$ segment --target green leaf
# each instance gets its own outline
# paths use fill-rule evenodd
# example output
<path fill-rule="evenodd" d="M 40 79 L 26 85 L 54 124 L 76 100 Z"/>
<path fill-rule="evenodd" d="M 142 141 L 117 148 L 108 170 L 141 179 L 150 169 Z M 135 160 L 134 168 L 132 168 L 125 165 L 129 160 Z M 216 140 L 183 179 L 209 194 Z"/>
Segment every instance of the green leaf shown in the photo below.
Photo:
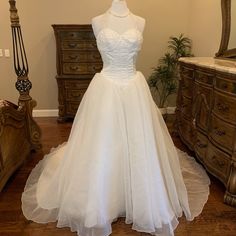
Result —
<path fill-rule="evenodd" d="M 182 34 L 181 33 L 179 37 L 171 36 L 168 42 L 168 47 L 169 51 L 165 53 L 165 55 L 159 59 L 157 67 L 151 68 L 153 69 L 148 81 L 149 86 L 153 89 L 154 93 L 159 96 L 159 107 L 163 106 L 170 95 L 176 93 L 178 85 L 178 61 L 180 57 L 186 57 L 193 56 L 191 52 L 192 44 L 191 40 Z"/>

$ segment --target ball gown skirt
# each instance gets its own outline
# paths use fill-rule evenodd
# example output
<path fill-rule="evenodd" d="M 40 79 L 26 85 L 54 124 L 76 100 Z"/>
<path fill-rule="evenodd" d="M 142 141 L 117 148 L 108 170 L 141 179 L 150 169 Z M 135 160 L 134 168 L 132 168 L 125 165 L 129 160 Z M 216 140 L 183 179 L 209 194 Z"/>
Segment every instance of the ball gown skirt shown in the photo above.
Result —
<path fill-rule="evenodd" d="M 126 218 L 126 223 L 133 223 L 132 229 L 157 235 L 172 235 L 178 223 L 178 218 L 184 213 L 188 220 L 191 220 L 200 213 L 208 197 L 209 189 L 209 180 L 203 168 L 191 157 L 175 148 L 161 114 L 153 101 L 145 79 L 141 73 L 137 72 L 133 78 L 117 82 L 100 74 L 95 75 L 82 101 L 74 121 L 68 142 L 54 149 L 34 168 L 29 177 L 22 198 L 22 207 L 24 214 L 27 218 L 39 223 L 44 223 L 56 221 L 59 228 L 68 226 L 82 236 L 106 236 L 110 234 L 112 221 L 121 216 Z"/>

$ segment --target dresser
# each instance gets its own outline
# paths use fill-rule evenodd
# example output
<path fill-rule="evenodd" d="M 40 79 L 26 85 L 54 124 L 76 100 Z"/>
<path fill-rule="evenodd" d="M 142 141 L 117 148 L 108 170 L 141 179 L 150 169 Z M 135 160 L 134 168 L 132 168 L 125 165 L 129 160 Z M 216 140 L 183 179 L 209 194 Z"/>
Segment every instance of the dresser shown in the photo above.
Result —
<path fill-rule="evenodd" d="M 230 64 L 226 61 L 210 58 L 180 58 L 180 79 L 177 100 L 176 119 L 178 132 L 181 139 L 191 150 L 195 152 L 197 158 L 211 174 L 218 178 L 225 185 L 226 189 L 224 198 L 224 202 L 232 206 L 236 206 L 236 64 Z"/>
<path fill-rule="evenodd" d="M 95 73 L 100 72 L 102 68 L 102 60 L 97 48 L 95 36 L 94 36 L 91 25 L 52 25 L 54 31 L 56 42 L 56 57 L 57 73 L 56 77 L 58 88 L 59 116 L 57 121 L 61 122 L 65 121 L 69 118 L 73 118 L 74 117 L 84 94 L 89 84 Z"/>

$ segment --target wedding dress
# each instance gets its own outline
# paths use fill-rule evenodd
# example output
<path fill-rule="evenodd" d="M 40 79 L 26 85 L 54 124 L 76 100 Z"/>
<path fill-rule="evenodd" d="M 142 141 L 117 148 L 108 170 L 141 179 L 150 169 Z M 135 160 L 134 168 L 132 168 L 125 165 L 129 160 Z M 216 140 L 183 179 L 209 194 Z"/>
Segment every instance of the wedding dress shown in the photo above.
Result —
<path fill-rule="evenodd" d="M 22 198 L 22 209 L 26 218 L 39 223 L 44 223 L 57 221 L 57 227 L 70 227 L 71 231 L 76 231 L 81 236 L 108 236 L 112 232 L 111 223 L 119 217 L 125 217 L 126 224 L 132 224 L 134 230 L 150 233 L 154 235 L 174 235 L 174 231 L 183 212 L 188 220 L 192 220 L 196 216 L 200 214 L 208 198 L 209 190 L 209 179 L 203 168 L 191 157 L 177 149 L 173 143 L 161 114 L 154 102 L 145 79 L 141 72 L 136 71 L 135 64 L 137 54 L 141 48 L 143 37 L 137 27 L 131 28 L 123 33 L 119 33 L 110 28 L 108 23 L 97 35 L 97 45 L 102 57 L 104 65 L 102 71 L 94 76 L 85 94 L 77 112 L 68 141 L 53 150 L 41 160 L 32 171 L 27 181 Z"/>

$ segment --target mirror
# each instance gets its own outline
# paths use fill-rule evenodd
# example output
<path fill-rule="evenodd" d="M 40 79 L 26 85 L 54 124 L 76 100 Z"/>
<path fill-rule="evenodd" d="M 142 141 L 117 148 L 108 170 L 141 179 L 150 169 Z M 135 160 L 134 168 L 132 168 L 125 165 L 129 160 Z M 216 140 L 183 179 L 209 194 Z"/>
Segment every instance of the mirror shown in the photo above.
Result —
<path fill-rule="evenodd" d="M 219 50 L 216 54 L 216 58 L 217 57 L 236 60 L 236 0 L 221 0 L 222 18 L 222 33 L 221 42 Z"/>
<path fill-rule="evenodd" d="M 231 49 L 236 48 L 236 0 L 231 0 L 231 22 L 230 35 L 228 49 Z"/>

